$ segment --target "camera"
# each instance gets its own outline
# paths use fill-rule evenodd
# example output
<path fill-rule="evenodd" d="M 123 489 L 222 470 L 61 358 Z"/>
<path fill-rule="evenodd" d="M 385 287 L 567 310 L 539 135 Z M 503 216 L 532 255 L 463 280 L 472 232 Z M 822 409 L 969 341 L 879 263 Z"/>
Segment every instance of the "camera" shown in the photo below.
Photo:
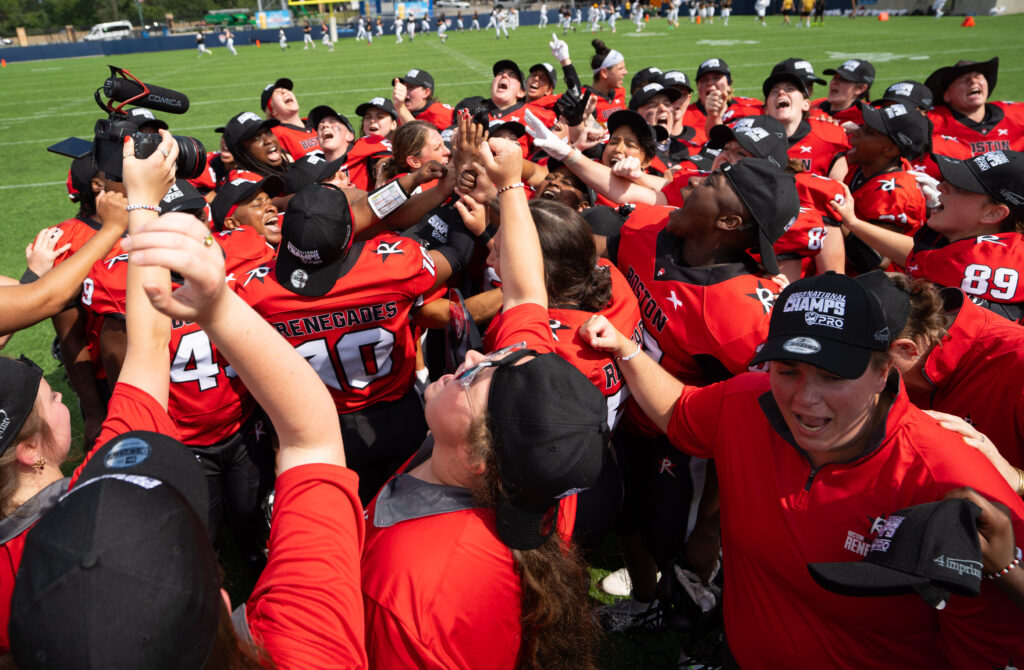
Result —
<path fill-rule="evenodd" d="M 134 156 L 141 159 L 152 155 L 161 141 L 160 135 L 140 132 L 123 109 L 129 104 L 154 110 L 183 115 L 189 108 L 189 99 L 182 93 L 142 82 L 126 70 L 110 65 L 111 75 L 94 94 L 97 104 L 108 114 L 107 118 L 96 120 L 92 145 L 81 141 L 76 143 L 70 138 L 48 148 L 51 151 L 77 159 L 91 152 L 95 167 L 105 173 L 106 178 L 120 182 L 124 141 L 129 135 L 134 140 Z M 198 178 L 206 168 L 206 151 L 202 143 L 196 138 L 174 135 L 179 151 L 176 163 L 176 177 L 184 179 Z M 109 98 L 105 104 L 101 99 L 101 93 Z"/>

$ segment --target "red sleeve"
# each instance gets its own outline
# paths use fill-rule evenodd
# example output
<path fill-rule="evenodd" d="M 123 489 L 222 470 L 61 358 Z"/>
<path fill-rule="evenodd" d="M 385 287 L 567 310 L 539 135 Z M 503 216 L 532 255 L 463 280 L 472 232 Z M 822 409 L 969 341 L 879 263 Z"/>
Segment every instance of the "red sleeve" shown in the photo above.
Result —
<path fill-rule="evenodd" d="M 266 650 L 279 669 L 366 668 L 368 664 L 364 643 L 364 619 L 360 581 L 360 557 L 364 536 L 362 508 L 357 495 L 358 477 L 351 470 L 327 464 L 310 464 L 292 468 L 281 474 L 275 482 L 275 505 L 269 544 L 270 551 L 267 565 L 246 605 L 246 618 L 254 640 Z"/>
<path fill-rule="evenodd" d="M 431 645 L 419 639 L 407 625 L 388 608 L 369 597 L 364 597 L 364 606 L 366 614 L 366 654 L 373 659 L 374 668 L 381 670 L 403 670 L 409 668 L 416 668 L 420 670 L 447 670 L 450 666 L 447 659 L 439 659 L 433 656 Z"/>
<path fill-rule="evenodd" d="M 678 449 L 690 455 L 706 458 L 714 458 L 716 425 L 722 412 L 726 394 L 726 387 L 732 380 L 703 387 L 685 386 L 673 410 L 666 433 L 671 443 Z"/>
<path fill-rule="evenodd" d="M 675 173 L 672 179 L 667 185 L 662 188 L 662 193 L 665 195 L 668 205 L 681 208 L 684 204 L 684 199 L 682 195 L 682 190 L 688 186 L 690 177 L 699 175 L 699 170 L 690 170 L 684 167 Z"/>
<path fill-rule="evenodd" d="M 493 338 L 495 350 L 524 340 L 528 347 L 540 353 L 551 353 L 555 351 L 554 342 L 550 327 L 548 310 L 535 303 L 525 303 L 502 312 L 494 318 L 488 332 L 488 336 Z"/>
<path fill-rule="evenodd" d="M 454 115 L 454 111 L 452 107 L 446 104 L 435 102 L 429 106 L 419 114 L 415 116 L 416 120 L 420 120 L 428 122 L 432 124 L 437 128 L 439 132 L 445 130 L 453 124 Z"/>
<path fill-rule="evenodd" d="M 108 405 L 107 419 L 102 424 L 101 432 L 90 455 L 97 453 L 100 447 L 112 439 L 127 432 L 138 430 L 159 433 L 180 441 L 177 428 L 159 402 L 145 391 L 124 382 L 117 382 Z M 82 464 L 76 468 L 71 478 L 71 487 L 76 482 L 82 470 L 91 457 L 86 457 Z"/>

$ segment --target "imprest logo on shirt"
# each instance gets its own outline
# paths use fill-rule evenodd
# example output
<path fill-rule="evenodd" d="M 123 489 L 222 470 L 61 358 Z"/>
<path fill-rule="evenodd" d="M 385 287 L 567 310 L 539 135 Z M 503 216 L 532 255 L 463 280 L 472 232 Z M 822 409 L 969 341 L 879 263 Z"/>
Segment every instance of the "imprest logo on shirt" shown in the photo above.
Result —
<path fill-rule="evenodd" d="M 845 322 L 844 318 L 846 303 L 845 295 L 835 293 L 819 291 L 796 292 L 789 296 L 783 309 L 784 312 L 803 311 L 805 322 L 809 325 L 820 325 L 842 330 Z"/>

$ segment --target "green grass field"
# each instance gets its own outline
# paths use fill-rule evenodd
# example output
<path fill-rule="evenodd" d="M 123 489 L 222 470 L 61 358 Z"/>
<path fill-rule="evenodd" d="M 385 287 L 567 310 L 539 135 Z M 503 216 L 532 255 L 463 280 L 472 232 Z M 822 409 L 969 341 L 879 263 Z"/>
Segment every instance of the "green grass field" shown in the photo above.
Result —
<path fill-rule="evenodd" d="M 0 69 L 0 86 L 5 93 L 0 102 L 0 197 L 4 244 L 0 251 L 0 273 L 19 278 L 25 267 L 23 249 L 40 228 L 57 223 L 75 214 L 64 187 L 69 160 L 46 152 L 45 147 L 70 135 L 90 139 L 94 122 L 101 115 L 91 96 L 107 77 L 107 62 L 128 69 L 144 81 L 185 92 L 191 99 L 191 111 L 179 118 L 162 114 L 175 134 L 195 136 L 215 150 L 220 137 L 213 130 L 241 111 L 257 111 L 261 88 L 281 76 L 292 77 L 303 112 L 323 103 L 351 116 L 356 106 L 376 95 L 390 95 L 390 79 L 414 67 L 427 69 L 437 81 L 436 96 L 452 104 L 467 95 L 488 95 L 492 62 L 511 57 L 523 67 L 551 59 L 547 44 L 551 32 L 524 25 L 508 40 L 495 41 L 492 33 L 449 33 L 448 43 L 442 46 L 433 33 L 396 46 L 390 34 L 370 45 L 349 39 L 339 42 L 333 54 L 318 44 L 316 51 L 303 51 L 299 42 L 283 53 L 276 44 L 240 47 L 234 58 L 214 40 L 208 40 L 215 54 L 198 59 L 194 50 L 109 57 L 14 63 Z M 884 23 L 868 18 L 829 18 L 827 26 L 808 29 L 783 28 L 778 16 L 764 29 L 750 16 L 733 16 L 729 26 L 684 24 L 671 31 L 663 19 L 653 19 L 644 33 L 634 33 L 632 25 L 623 19 L 615 36 L 605 31 L 597 36 L 624 54 L 630 74 L 648 66 L 682 69 L 692 76 L 702 59 L 716 55 L 729 61 L 737 94 L 761 97 L 761 83 L 774 63 L 793 55 L 811 60 L 818 73 L 851 57 L 866 58 L 877 68 L 875 92 L 900 79 L 923 80 L 935 69 L 961 59 L 984 60 L 999 55 L 1002 63 L 994 99 L 1024 100 L 1024 41 L 1024 16 L 978 17 L 974 28 L 960 28 L 961 18 L 898 17 Z M 610 637 L 605 667 L 674 667 L 679 645 L 672 640 Z M 73 397 L 50 353 L 52 327 L 46 322 L 14 336 L 4 353 L 11 355 L 26 354 L 44 366 L 49 382 L 65 393 L 65 401 L 72 409 L 77 454 L 81 425 Z M 588 77 L 591 34 L 582 32 L 566 36 L 581 76 Z"/>

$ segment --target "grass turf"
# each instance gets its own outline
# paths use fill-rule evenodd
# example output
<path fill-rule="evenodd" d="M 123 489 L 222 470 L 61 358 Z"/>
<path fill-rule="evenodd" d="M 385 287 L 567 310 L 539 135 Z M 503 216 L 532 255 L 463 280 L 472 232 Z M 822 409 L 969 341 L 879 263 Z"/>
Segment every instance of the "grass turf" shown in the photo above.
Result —
<path fill-rule="evenodd" d="M 509 57 L 525 68 L 537 62 L 552 60 L 547 46 L 552 30 L 560 32 L 553 23 L 546 30 L 524 25 L 508 39 L 495 40 L 492 32 L 460 33 L 450 29 L 448 42 L 442 46 L 434 33 L 418 35 L 415 41 L 396 46 L 393 34 L 376 39 L 372 46 L 349 39 L 340 41 L 332 54 L 318 42 L 316 50 L 304 51 L 298 42 L 283 52 L 276 43 L 238 47 L 239 55 L 233 58 L 216 40 L 210 40 L 214 55 L 198 58 L 194 50 L 8 64 L 0 70 L 0 85 L 6 93 L 0 101 L 0 166 L 0 201 L 4 214 L 0 273 L 19 278 L 25 267 L 23 249 L 40 228 L 57 223 L 75 214 L 64 187 L 69 160 L 46 152 L 45 147 L 71 135 L 91 140 L 92 126 L 101 113 L 91 96 L 107 76 L 106 62 L 127 68 L 144 81 L 185 92 L 191 99 L 191 110 L 181 118 L 160 113 L 175 134 L 196 136 L 211 149 L 218 148 L 219 137 L 213 130 L 239 111 L 257 111 L 261 88 L 281 75 L 292 78 L 303 112 L 324 103 L 353 118 L 355 106 L 377 95 L 390 95 L 390 79 L 415 67 L 428 70 L 437 81 L 436 97 L 451 104 L 468 95 L 488 95 L 491 63 Z M 974 28 L 960 28 L 961 18 L 897 17 L 885 23 L 866 17 L 855 19 L 830 17 L 824 27 L 798 29 L 781 25 L 781 17 L 769 17 L 769 27 L 761 27 L 752 16 L 733 16 L 729 24 L 693 25 L 683 19 L 680 29 L 669 29 L 664 19 L 653 19 L 641 34 L 628 21 L 620 20 L 618 34 L 570 33 L 566 38 L 582 79 L 589 79 L 590 40 L 596 36 L 624 54 L 630 73 L 649 66 L 684 70 L 692 76 L 702 59 L 716 55 L 730 63 L 736 93 L 761 98 L 760 84 L 776 62 L 795 55 L 812 61 L 818 73 L 853 57 L 869 59 L 877 69 L 875 95 L 897 79 L 923 80 L 935 69 L 961 59 L 984 60 L 999 55 L 1002 63 L 994 99 L 1024 100 L 1024 43 L 1014 36 L 1024 31 L 1024 16 L 978 17 Z M 53 330 L 47 322 L 14 335 L 4 354 L 16 356 L 25 353 L 42 365 L 51 384 L 65 394 L 64 401 L 72 408 L 74 441 L 72 459 L 81 454 L 81 421 L 71 392 L 50 352 Z M 604 667 L 673 666 L 680 642 L 665 638 L 609 636 L 604 657 Z M 614 554 L 603 559 L 593 573 L 597 578 L 617 566 Z M 606 602 L 612 599 L 592 589 L 593 596 Z"/>

